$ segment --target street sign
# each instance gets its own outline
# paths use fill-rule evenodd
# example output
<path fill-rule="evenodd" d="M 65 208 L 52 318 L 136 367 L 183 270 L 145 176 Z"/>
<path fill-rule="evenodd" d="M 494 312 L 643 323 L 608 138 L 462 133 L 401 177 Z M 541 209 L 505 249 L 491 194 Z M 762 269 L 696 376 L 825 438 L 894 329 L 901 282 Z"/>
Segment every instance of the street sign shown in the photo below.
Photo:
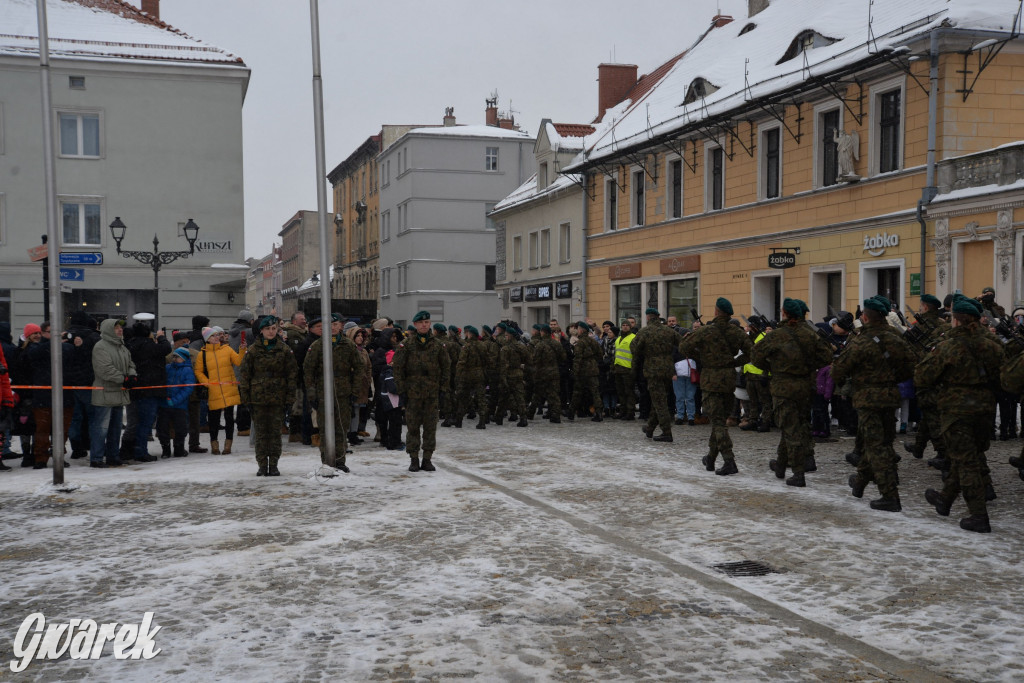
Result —
<path fill-rule="evenodd" d="M 31 261 L 35 262 L 47 258 L 48 254 L 48 245 L 43 244 L 27 249 Z"/>
<path fill-rule="evenodd" d="M 59 256 L 59 265 L 103 265 L 103 254 L 100 252 L 72 252 L 66 253 L 62 252 Z"/>
<path fill-rule="evenodd" d="M 65 281 L 75 281 L 80 282 L 84 281 L 85 270 L 82 268 L 59 268 L 60 280 Z"/>

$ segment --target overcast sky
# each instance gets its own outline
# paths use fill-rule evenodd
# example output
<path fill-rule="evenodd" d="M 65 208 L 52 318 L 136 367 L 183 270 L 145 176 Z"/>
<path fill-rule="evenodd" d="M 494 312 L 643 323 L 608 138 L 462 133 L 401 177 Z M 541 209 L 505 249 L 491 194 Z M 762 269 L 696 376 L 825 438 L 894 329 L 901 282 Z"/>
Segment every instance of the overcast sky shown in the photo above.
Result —
<path fill-rule="evenodd" d="M 446 107 L 453 106 L 459 124 L 484 124 L 485 99 L 497 90 L 501 112 L 511 110 L 523 129 L 535 135 L 541 118 L 568 123 L 589 123 L 597 113 L 597 64 L 611 62 L 636 64 L 643 75 L 688 47 L 709 24 L 718 9 L 740 21 L 746 17 L 747 0 L 520 0 L 511 3 L 486 0 L 379 0 L 372 2 L 320 1 L 321 56 L 325 106 L 326 171 L 330 171 L 384 124 L 440 124 Z M 160 17 L 172 26 L 240 56 L 252 71 L 243 111 L 245 193 L 246 257 L 267 255 L 283 223 L 299 209 L 317 209 L 313 122 L 309 3 L 303 0 L 162 0 Z M 334 209 L 328 194 L 328 212 Z"/>

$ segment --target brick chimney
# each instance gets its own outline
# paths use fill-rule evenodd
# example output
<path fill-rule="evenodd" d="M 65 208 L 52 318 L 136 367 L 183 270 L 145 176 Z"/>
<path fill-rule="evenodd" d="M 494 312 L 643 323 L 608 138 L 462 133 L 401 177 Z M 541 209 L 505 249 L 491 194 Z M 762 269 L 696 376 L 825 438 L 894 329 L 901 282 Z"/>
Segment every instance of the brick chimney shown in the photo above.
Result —
<path fill-rule="evenodd" d="M 454 114 L 454 107 L 447 107 L 445 110 L 445 115 L 443 119 L 443 123 L 444 127 L 451 127 L 456 126 L 456 118 Z"/>
<path fill-rule="evenodd" d="M 733 16 L 719 14 L 714 16 L 712 20 L 712 24 L 714 28 L 719 28 L 728 24 L 733 21 Z"/>
<path fill-rule="evenodd" d="M 485 125 L 496 127 L 499 125 L 498 119 L 497 98 L 486 98 L 485 121 Z"/>
<path fill-rule="evenodd" d="M 160 0 L 141 0 L 141 10 L 155 19 L 160 20 Z"/>
<path fill-rule="evenodd" d="M 622 101 L 637 82 L 638 69 L 637 65 L 613 64 L 599 64 L 598 69 L 599 74 L 598 81 L 598 121 L 602 118 L 607 109 L 616 105 Z"/>
<path fill-rule="evenodd" d="M 498 127 L 504 129 L 508 130 L 512 130 L 516 129 L 514 117 L 510 116 L 499 116 L 497 122 Z"/>
<path fill-rule="evenodd" d="M 754 16 L 767 8 L 769 4 L 769 0 L 748 0 L 748 18 Z"/>

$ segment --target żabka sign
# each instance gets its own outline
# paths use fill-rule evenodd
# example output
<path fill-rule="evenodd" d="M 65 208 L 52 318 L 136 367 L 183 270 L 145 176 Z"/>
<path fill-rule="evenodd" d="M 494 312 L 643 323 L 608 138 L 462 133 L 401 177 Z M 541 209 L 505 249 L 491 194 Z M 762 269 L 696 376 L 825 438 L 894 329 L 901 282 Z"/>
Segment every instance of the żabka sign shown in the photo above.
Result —
<path fill-rule="evenodd" d="M 794 267 L 796 263 L 795 254 L 787 252 L 771 253 L 768 258 L 768 263 L 770 268 L 779 269 L 784 269 Z"/>
<path fill-rule="evenodd" d="M 883 233 L 877 233 L 873 236 L 868 235 L 864 236 L 863 250 L 874 256 L 879 256 L 884 254 L 886 248 L 891 247 L 895 247 L 899 245 L 899 234 L 890 234 L 885 232 Z"/>

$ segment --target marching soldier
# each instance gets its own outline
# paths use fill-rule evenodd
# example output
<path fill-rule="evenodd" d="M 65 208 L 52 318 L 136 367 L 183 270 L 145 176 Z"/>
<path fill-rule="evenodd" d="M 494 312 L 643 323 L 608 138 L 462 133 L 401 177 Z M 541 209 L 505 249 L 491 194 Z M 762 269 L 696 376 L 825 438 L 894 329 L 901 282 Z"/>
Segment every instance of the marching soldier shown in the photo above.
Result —
<path fill-rule="evenodd" d="M 430 315 L 428 311 L 420 311 L 412 318 L 416 333 L 399 345 L 393 360 L 393 373 L 399 395 L 405 397 L 406 435 L 406 449 L 411 461 L 408 471 L 436 471 L 431 461 L 436 444 L 436 433 L 439 395 L 447 390 L 450 374 L 450 357 L 439 335 L 431 336 Z M 422 463 L 418 460 L 422 446 Z"/>
<path fill-rule="evenodd" d="M 933 444 L 937 457 L 928 462 L 939 469 L 948 469 L 948 459 L 941 439 L 938 408 L 935 392 L 915 383 L 915 390 L 921 417 L 915 439 L 904 443 L 904 448 L 916 458 L 921 459 L 929 441 Z M 952 328 L 940 315 L 941 302 L 931 294 L 923 294 L 920 299 L 921 303 L 917 319 L 922 335 L 922 347 L 931 348 Z M 912 347 L 920 358 L 924 353 Z"/>
<path fill-rule="evenodd" d="M 672 442 L 673 415 L 668 406 L 669 396 L 674 395 L 671 381 L 675 371 L 674 366 L 673 353 L 680 341 L 680 337 L 675 330 L 663 324 L 658 309 L 648 308 L 645 312 L 647 319 L 647 324 L 636 336 L 632 343 L 631 348 L 635 361 L 642 364 L 642 372 L 647 381 L 652 406 L 646 424 L 643 429 L 646 436 L 660 442 Z M 661 434 L 654 436 L 655 427 L 661 425 Z"/>
<path fill-rule="evenodd" d="M 561 423 L 561 408 L 559 364 L 565 361 L 565 354 L 561 344 L 552 338 L 550 324 L 539 324 L 535 326 L 540 335 L 531 342 L 531 372 L 533 379 L 534 391 L 533 402 L 528 410 L 531 415 L 546 402 L 548 409 L 548 418 L 553 423 Z"/>

